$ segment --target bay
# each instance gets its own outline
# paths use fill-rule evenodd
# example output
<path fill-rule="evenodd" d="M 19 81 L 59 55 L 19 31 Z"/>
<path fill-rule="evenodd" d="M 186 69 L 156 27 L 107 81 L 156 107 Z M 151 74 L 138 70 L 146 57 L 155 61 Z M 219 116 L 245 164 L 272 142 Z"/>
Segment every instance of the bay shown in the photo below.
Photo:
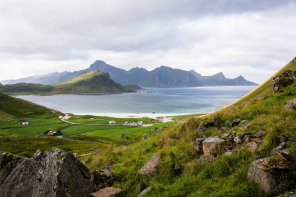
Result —
<path fill-rule="evenodd" d="M 83 114 L 92 114 L 96 115 L 101 114 L 148 114 L 152 113 L 161 114 L 183 114 L 206 113 L 212 112 L 237 100 L 255 88 L 257 86 L 218 86 L 216 87 L 201 87 L 179 88 L 147 88 L 140 93 L 107 94 L 105 95 L 60 95 L 44 96 L 26 95 L 16 96 L 16 97 L 35 103 L 66 113 Z"/>

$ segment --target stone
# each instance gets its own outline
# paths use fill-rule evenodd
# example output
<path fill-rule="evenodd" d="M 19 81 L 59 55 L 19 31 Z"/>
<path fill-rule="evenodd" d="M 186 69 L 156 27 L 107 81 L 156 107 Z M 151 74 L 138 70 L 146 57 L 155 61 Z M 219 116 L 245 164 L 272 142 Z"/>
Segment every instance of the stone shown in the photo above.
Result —
<path fill-rule="evenodd" d="M 87 168 L 69 152 L 56 148 L 51 149 L 43 152 L 38 150 L 34 155 L 33 158 L 28 158 L 16 156 L 9 153 L 0 153 L 1 160 L 0 181 L 0 186 L 1 196 L 45 196 L 43 197 L 52 196 L 71 196 L 76 197 L 85 196 L 97 190 L 96 186 L 91 177 L 91 174 Z"/>
<path fill-rule="evenodd" d="M 214 122 L 210 120 L 206 120 L 204 124 L 204 125 L 206 128 L 215 127 L 215 126 Z"/>
<path fill-rule="evenodd" d="M 234 142 L 237 144 L 241 144 L 242 142 L 241 137 L 240 139 L 237 135 L 234 139 Z"/>
<path fill-rule="evenodd" d="M 245 142 L 249 142 L 250 140 L 250 136 L 248 135 L 244 135 L 243 140 Z"/>
<path fill-rule="evenodd" d="M 285 148 L 286 144 L 286 142 L 283 142 L 278 145 L 278 146 L 271 150 L 270 155 L 272 155 L 270 156 L 275 155 Z"/>
<path fill-rule="evenodd" d="M 202 143 L 203 147 L 203 153 L 206 154 L 210 154 L 214 156 L 220 155 L 224 153 L 226 146 L 226 144 L 224 140 L 219 138 L 220 137 L 214 136 L 216 137 L 209 137 L 205 139 Z"/>
<path fill-rule="evenodd" d="M 254 136 L 254 137 L 259 138 L 265 135 L 266 133 L 267 135 L 267 132 L 262 130 L 258 131 Z"/>
<path fill-rule="evenodd" d="M 151 190 L 151 187 L 149 187 L 145 189 L 137 196 L 139 197 L 143 197 L 145 194 Z"/>
<path fill-rule="evenodd" d="M 251 138 L 251 141 L 254 142 L 259 143 L 259 144 L 263 143 L 263 140 L 260 138 Z"/>
<path fill-rule="evenodd" d="M 222 134 L 221 139 L 225 140 L 229 140 L 230 134 Z"/>
<path fill-rule="evenodd" d="M 231 127 L 233 127 L 239 125 L 239 123 L 242 121 L 238 118 L 235 118 L 231 123 Z"/>
<path fill-rule="evenodd" d="M 232 151 L 229 150 L 225 152 L 224 155 L 229 156 L 233 155 L 232 154 Z"/>
<path fill-rule="evenodd" d="M 197 133 L 200 134 L 202 134 L 206 129 L 203 124 L 204 123 L 200 123 L 197 129 Z"/>
<path fill-rule="evenodd" d="M 247 122 L 247 120 L 241 120 L 241 123 L 240 121 L 239 126 L 245 125 Z"/>
<path fill-rule="evenodd" d="M 221 121 L 220 117 L 216 115 L 216 116 L 213 117 L 213 122 L 215 126 L 219 128 L 221 125 Z"/>
<path fill-rule="evenodd" d="M 282 109 L 284 111 L 295 111 L 296 109 L 296 98 L 293 99 L 286 104 Z"/>
<path fill-rule="evenodd" d="M 195 143 L 194 141 L 193 146 L 196 152 L 201 153 L 202 153 L 202 141 L 206 138 L 196 138 Z"/>
<path fill-rule="evenodd" d="M 230 128 L 228 127 L 221 127 L 221 131 L 224 132 L 226 132 L 230 130 Z"/>
<path fill-rule="evenodd" d="M 156 168 L 159 164 L 161 160 L 160 156 L 159 158 L 156 153 L 154 153 L 148 162 L 140 169 L 139 174 L 145 175 L 149 175 L 154 176 L 156 175 Z"/>
<path fill-rule="evenodd" d="M 242 132 L 242 137 L 243 139 L 246 135 L 250 135 L 248 136 L 252 135 L 252 133 L 247 131 L 243 133 Z"/>
<path fill-rule="evenodd" d="M 215 157 L 213 155 L 207 154 L 205 154 L 201 156 L 199 160 L 199 162 L 202 166 L 203 165 L 207 163 L 211 162 L 215 160 Z"/>
<path fill-rule="evenodd" d="M 248 143 L 247 144 L 248 149 L 247 147 L 247 149 L 252 152 L 258 149 L 258 146 L 256 142 L 250 142 Z"/>
<path fill-rule="evenodd" d="M 231 128 L 231 123 L 233 123 L 229 120 L 226 120 L 225 123 L 226 126 L 230 126 Z"/>
<path fill-rule="evenodd" d="M 262 158 L 264 159 L 259 159 L 252 162 L 249 167 L 247 176 L 247 180 L 256 184 L 266 193 L 270 195 L 275 195 L 283 192 L 292 185 L 295 184 L 295 176 L 293 176 L 292 172 L 291 174 L 287 168 L 279 168 L 275 165 L 273 160 L 269 158 Z M 272 170 L 272 169 L 276 169 L 277 170 Z"/>
<path fill-rule="evenodd" d="M 112 187 L 108 187 L 101 189 L 98 191 L 90 194 L 89 197 L 123 197 L 124 195 L 122 190 L 118 188 Z"/>
<path fill-rule="evenodd" d="M 281 135 L 280 137 L 279 135 L 279 140 L 282 144 L 282 142 L 286 142 L 288 138 L 285 136 Z"/>
<path fill-rule="evenodd" d="M 296 81 L 296 71 L 286 70 L 281 74 L 273 77 L 272 78 L 272 85 L 273 93 L 277 93 L 280 90 L 290 85 L 295 81 Z"/>
<path fill-rule="evenodd" d="M 120 138 L 125 139 L 130 139 L 130 137 L 126 136 L 128 135 L 122 134 Z"/>
<path fill-rule="evenodd" d="M 280 116 L 279 115 L 275 115 L 274 117 L 276 120 L 280 120 Z"/>

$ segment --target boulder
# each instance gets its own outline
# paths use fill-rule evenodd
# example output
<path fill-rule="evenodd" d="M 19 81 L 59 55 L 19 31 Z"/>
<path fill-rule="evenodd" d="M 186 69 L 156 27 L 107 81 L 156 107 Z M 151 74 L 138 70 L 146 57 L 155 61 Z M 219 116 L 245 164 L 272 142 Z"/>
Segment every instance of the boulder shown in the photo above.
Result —
<path fill-rule="evenodd" d="M 64 150 L 53 148 L 49 150 L 42 152 L 38 150 L 32 158 L 19 157 L 8 153 L 0 152 L 1 161 L 0 180 L 1 185 L 0 186 L 1 196 L 45 196 L 43 197 L 52 196 L 68 196 L 79 197 L 88 196 L 89 193 L 96 191 L 96 185 L 94 184 L 89 171 L 84 165 L 71 154 Z"/>
<path fill-rule="evenodd" d="M 283 108 L 282 110 L 285 111 L 295 111 L 296 109 L 296 98 L 293 99 L 286 104 Z"/>
<path fill-rule="evenodd" d="M 203 123 L 200 123 L 197 129 L 197 133 L 201 135 L 206 129 Z"/>
<path fill-rule="evenodd" d="M 239 126 L 245 125 L 247 122 L 247 120 L 242 120 L 239 124 Z"/>
<path fill-rule="evenodd" d="M 272 85 L 273 93 L 275 93 L 289 85 L 291 85 L 295 80 L 296 82 L 296 71 L 286 70 L 281 74 L 273 77 L 272 78 Z"/>
<path fill-rule="evenodd" d="M 149 187 L 145 189 L 137 196 L 139 197 L 143 197 L 145 194 L 151 190 L 151 187 Z"/>
<path fill-rule="evenodd" d="M 234 142 L 237 144 L 241 144 L 242 142 L 241 138 L 238 136 L 237 135 L 234 139 Z"/>
<path fill-rule="evenodd" d="M 194 141 L 193 146 L 196 152 L 201 153 L 202 153 L 202 141 L 206 138 L 196 138 L 195 143 Z"/>
<path fill-rule="evenodd" d="M 224 140 L 219 138 L 220 137 L 214 136 L 216 137 L 209 137 L 205 139 L 202 143 L 203 147 L 203 150 L 204 154 L 210 154 L 214 156 L 223 154 L 225 150 L 226 146 L 226 144 Z"/>
<path fill-rule="evenodd" d="M 211 162 L 215 160 L 215 157 L 213 155 L 207 154 L 205 154 L 201 156 L 199 160 L 199 162 L 202 166 L 203 165 L 207 163 Z"/>
<path fill-rule="evenodd" d="M 268 132 L 261 130 L 259 131 L 253 136 L 257 138 L 261 138 L 263 136 Z"/>
<path fill-rule="evenodd" d="M 221 127 L 221 131 L 224 132 L 229 131 L 231 129 L 228 127 Z"/>
<path fill-rule="evenodd" d="M 91 173 L 93 180 L 93 181 L 96 185 L 97 189 L 100 189 L 112 183 L 114 179 L 110 171 L 114 169 L 113 168 L 110 164 L 108 164 L 104 166 L 99 170 L 92 170 Z"/>
<path fill-rule="evenodd" d="M 156 175 L 156 168 L 159 164 L 161 160 L 161 158 L 156 155 L 158 154 L 154 153 L 153 155 L 147 163 L 140 169 L 139 174 L 145 175 L 149 175 L 154 176 Z"/>
<path fill-rule="evenodd" d="M 272 155 L 270 156 L 275 155 L 284 149 L 286 145 L 286 142 L 283 142 L 278 145 L 278 146 L 271 150 L 270 155 Z"/>
<path fill-rule="evenodd" d="M 295 184 L 295 177 L 293 173 L 289 172 L 289 168 L 285 167 L 285 165 L 281 164 L 281 166 L 277 165 L 275 161 L 269 158 L 262 158 L 264 159 L 259 159 L 252 162 L 249 167 L 247 177 L 248 180 L 255 183 L 256 184 L 266 193 L 270 195 L 275 195 L 283 192 L 289 187 L 294 184 Z"/>
<path fill-rule="evenodd" d="M 231 123 L 231 127 L 233 127 L 239 125 L 241 121 L 239 118 L 235 118 Z"/>
<path fill-rule="evenodd" d="M 252 152 L 258 149 L 258 146 L 256 142 L 250 142 L 248 143 L 247 144 L 248 149 L 247 147 L 247 149 Z"/>
<path fill-rule="evenodd" d="M 107 187 L 102 189 L 101 189 L 98 191 L 90 194 L 89 197 L 123 197 L 124 195 L 123 196 L 123 191 L 121 189 L 112 187 Z"/>
<path fill-rule="evenodd" d="M 221 125 L 221 121 L 220 117 L 216 115 L 216 116 L 213 117 L 213 122 L 215 126 L 219 128 Z"/>

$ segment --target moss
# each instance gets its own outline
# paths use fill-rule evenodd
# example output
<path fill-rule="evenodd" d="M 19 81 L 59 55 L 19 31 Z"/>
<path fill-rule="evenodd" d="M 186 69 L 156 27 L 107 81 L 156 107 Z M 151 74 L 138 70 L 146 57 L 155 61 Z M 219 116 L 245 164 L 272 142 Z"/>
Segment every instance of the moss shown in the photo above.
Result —
<path fill-rule="evenodd" d="M 56 158 L 59 160 L 65 156 L 61 154 L 62 155 L 60 155 Z"/>
<path fill-rule="evenodd" d="M 21 163 L 23 160 L 23 158 L 22 158 L 17 161 L 19 163 Z"/>
<path fill-rule="evenodd" d="M 1 165 L 1 169 L 8 163 L 13 160 L 13 154 L 11 153 L 4 153 L 2 156 Z"/>
<path fill-rule="evenodd" d="M 79 170 L 80 170 L 84 177 L 90 179 L 91 177 L 89 170 L 85 167 L 83 166 L 79 166 Z"/>

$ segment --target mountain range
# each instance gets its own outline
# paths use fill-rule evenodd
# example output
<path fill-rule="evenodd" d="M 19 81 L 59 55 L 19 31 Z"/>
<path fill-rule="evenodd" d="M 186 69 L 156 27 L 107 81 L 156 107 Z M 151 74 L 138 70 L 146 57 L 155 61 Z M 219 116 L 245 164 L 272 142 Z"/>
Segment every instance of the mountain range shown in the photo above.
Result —
<path fill-rule="evenodd" d="M 122 85 L 135 84 L 144 87 L 187 87 L 210 86 L 235 86 L 258 85 L 255 83 L 247 80 L 242 76 L 232 79 L 226 78 L 222 72 L 216 74 L 211 76 L 203 76 L 193 70 L 189 71 L 178 69 L 174 69 L 166 66 L 162 66 L 150 71 L 143 68 L 138 67 L 128 70 L 121 69 L 110 65 L 101 60 L 97 60 L 86 69 L 72 72 L 58 72 L 35 76 L 14 80 L 8 80 L 0 82 L 4 84 L 27 83 L 34 83 L 47 85 L 57 83 L 63 82 L 72 78 L 84 72 L 96 70 L 100 70 L 102 72 L 107 72 L 114 81 Z"/>

